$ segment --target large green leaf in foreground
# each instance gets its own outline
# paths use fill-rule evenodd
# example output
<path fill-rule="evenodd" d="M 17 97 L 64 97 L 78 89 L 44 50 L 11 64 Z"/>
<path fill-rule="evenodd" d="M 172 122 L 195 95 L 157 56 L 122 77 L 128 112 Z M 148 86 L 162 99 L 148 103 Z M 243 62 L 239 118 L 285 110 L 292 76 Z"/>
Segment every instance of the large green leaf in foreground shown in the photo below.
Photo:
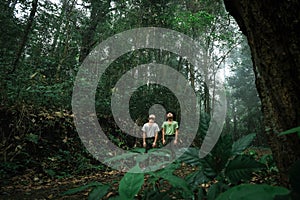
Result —
<path fill-rule="evenodd" d="M 259 185 L 257 184 L 242 184 L 244 185 L 239 185 L 234 187 L 219 195 L 216 199 L 217 200 L 273 200 L 277 195 L 279 196 L 283 196 L 288 195 L 290 191 L 287 189 L 282 187 L 276 186 L 272 186 L 264 184 Z"/>
<path fill-rule="evenodd" d="M 120 182 L 119 189 L 119 193 L 121 198 L 124 199 L 134 199 L 134 197 L 139 191 L 144 182 L 144 174 L 140 173 L 133 173 L 127 172 L 121 180 Z"/>

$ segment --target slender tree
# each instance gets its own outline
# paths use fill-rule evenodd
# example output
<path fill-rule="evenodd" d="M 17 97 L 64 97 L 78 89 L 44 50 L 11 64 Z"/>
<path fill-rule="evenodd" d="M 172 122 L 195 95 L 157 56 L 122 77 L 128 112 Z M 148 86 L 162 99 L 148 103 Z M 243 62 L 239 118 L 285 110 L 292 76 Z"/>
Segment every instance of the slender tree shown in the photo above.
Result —
<path fill-rule="evenodd" d="M 27 21 L 27 24 L 25 28 L 24 34 L 21 41 L 19 48 L 16 54 L 16 57 L 12 65 L 13 67 L 11 71 L 12 74 L 16 69 L 18 64 L 21 57 L 26 44 L 29 37 L 34 20 L 35 15 L 37 11 L 38 4 L 38 0 L 33 0 L 32 2 L 32 6 L 29 17 Z"/>

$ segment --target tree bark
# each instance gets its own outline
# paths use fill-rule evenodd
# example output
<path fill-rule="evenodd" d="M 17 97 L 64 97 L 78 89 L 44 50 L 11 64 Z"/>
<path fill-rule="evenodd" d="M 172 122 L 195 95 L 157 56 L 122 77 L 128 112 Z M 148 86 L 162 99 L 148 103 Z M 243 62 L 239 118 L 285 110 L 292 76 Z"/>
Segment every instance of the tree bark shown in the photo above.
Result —
<path fill-rule="evenodd" d="M 300 150 L 299 139 L 296 134 L 292 134 L 284 136 L 278 136 L 279 132 L 295 127 L 300 126 L 300 89 L 299 85 L 300 81 L 300 59 L 299 38 L 300 2 L 296 0 L 283 1 L 261 0 L 224 0 L 225 5 L 227 10 L 236 20 L 241 30 L 247 37 L 249 46 L 250 46 L 256 79 L 256 85 L 262 104 L 262 109 L 264 116 L 264 121 L 268 138 L 269 144 L 272 150 L 274 158 L 280 171 L 282 185 L 288 186 L 288 172 L 289 168 L 300 156 Z"/>

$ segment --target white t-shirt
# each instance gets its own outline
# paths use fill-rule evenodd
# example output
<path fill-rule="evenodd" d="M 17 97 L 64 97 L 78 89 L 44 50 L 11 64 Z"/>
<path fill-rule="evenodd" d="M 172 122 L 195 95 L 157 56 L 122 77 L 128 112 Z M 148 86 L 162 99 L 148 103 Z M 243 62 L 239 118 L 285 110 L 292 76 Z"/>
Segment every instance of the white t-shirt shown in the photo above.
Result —
<path fill-rule="evenodd" d="M 160 131 L 159 130 L 159 127 L 157 123 L 145 123 L 142 128 L 142 131 L 146 133 L 146 137 L 154 137 L 156 132 Z"/>

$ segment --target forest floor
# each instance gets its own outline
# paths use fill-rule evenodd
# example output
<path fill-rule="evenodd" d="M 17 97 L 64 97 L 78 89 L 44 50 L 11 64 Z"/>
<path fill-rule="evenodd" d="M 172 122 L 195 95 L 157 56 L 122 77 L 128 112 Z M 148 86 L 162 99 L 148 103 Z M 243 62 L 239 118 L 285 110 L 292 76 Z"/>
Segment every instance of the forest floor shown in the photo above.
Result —
<path fill-rule="evenodd" d="M 70 174 L 67 176 L 58 177 L 56 176 L 52 177 L 44 173 L 39 173 L 32 169 L 28 169 L 23 172 L 14 176 L 8 177 L 0 182 L 0 199 L 19 200 L 25 200 L 62 199 L 62 200 L 69 199 L 87 199 L 92 187 L 87 188 L 74 194 L 63 194 L 68 191 L 68 190 L 84 186 L 96 182 L 110 185 L 111 186 L 109 191 L 103 199 L 108 199 L 111 197 L 118 195 L 118 189 L 119 183 L 124 174 L 125 173 L 108 168 L 106 169 L 96 169 L 82 172 L 86 174 Z M 253 174 L 252 183 L 276 182 L 277 174 Z M 184 164 L 183 163 L 175 172 L 176 175 L 183 178 L 187 175 L 195 170 L 195 168 Z M 147 180 L 147 176 L 146 174 L 144 185 L 146 188 Z M 269 154 L 269 152 L 261 152 L 261 154 Z M 207 184 L 206 188 L 210 187 Z"/>
<path fill-rule="evenodd" d="M 117 191 L 118 183 L 122 177 L 122 173 L 118 171 L 96 172 L 92 174 L 88 175 L 80 176 L 76 176 L 69 178 L 56 178 L 56 179 L 40 176 L 42 175 L 36 176 L 35 171 L 29 171 L 28 173 L 21 176 L 17 176 L 12 178 L 7 184 L 1 187 L 0 199 L 5 199 L 20 200 L 22 199 L 27 200 L 58 199 L 87 199 L 90 190 L 88 189 L 77 193 L 73 195 L 63 196 L 62 194 L 68 190 L 74 188 L 82 186 L 92 182 L 99 182 L 111 184 L 114 188 L 115 185 L 115 191 Z M 112 191 L 107 194 L 107 198 L 115 193 Z"/>
<path fill-rule="evenodd" d="M 123 177 L 124 173 L 114 170 L 109 171 L 103 171 L 95 172 L 89 175 L 79 175 L 69 178 L 50 178 L 41 174 L 37 174 L 33 171 L 29 171 L 26 174 L 13 177 L 9 180 L 5 180 L 8 182 L 4 185 L 2 185 L 0 195 L 0 199 L 19 200 L 33 200 L 56 199 L 64 200 L 67 199 L 87 199 L 88 196 L 91 189 L 87 189 L 72 195 L 64 195 L 63 193 L 71 189 L 75 188 L 95 182 L 99 182 L 111 185 L 112 186 L 110 190 L 106 195 L 104 199 L 108 199 L 109 197 L 114 196 L 118 194 L 118 187 L 120 179 Z M 194 170 L 194 168 L 186 165 L 182 165 L 179 169 L 175 171 L 176 175 L 183 177 L 189 173 Z M 147 179 L 147 176 L 144 177 Z"/>
<path fill-rule="evenodd" d="M 63 193 L 71 189 L 77 188 L 94 182 L 98 182 L 107 184 L 111 185 L 111 188 L 104 198 L 107 199 L 118 194 L 118 190 L 119 182 L 125 173 L 114 170 L 108 171 L 102 171 L 98 170 L 88 175 L 77 175 L 72 177 L 66 178 L 50 178 L 42 174 L 37 174 L 32 170 L 23 175 L 16 176 L 6 181 L 6 185 L 2 184 L 1 185 L 0 199 L 19 200 L 38 200 L 57 199 L 61 200 L 78 199 L 87 199 L 91 188 L 86 189 L 71 195 L 64 195 Z M 252 183 L 263 183 L 269 180 L 276 180 L 279 176 L 275 174 L 268 176 L 261 176 L 261 174 L 253 174 Z M 181 177 L 185 177 L 185 176 L 195 170 L 195 168 L 184 164 L 182 164 L 180 168 L 175 171 L 175 174 Z M 144 188 L 146 185 L 147 175 L 145 178 Z M 204 188 L 208 189 L 210 185 L 205 185 Z"/>

